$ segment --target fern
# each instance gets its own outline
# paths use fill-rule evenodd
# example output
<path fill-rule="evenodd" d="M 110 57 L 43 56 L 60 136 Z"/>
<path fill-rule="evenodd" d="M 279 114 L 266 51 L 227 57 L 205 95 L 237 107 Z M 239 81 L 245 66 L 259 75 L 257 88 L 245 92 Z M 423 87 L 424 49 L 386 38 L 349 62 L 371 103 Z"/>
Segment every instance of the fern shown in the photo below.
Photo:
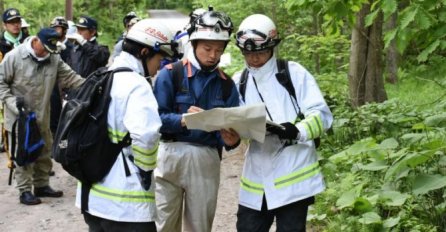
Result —
<path fill-rule="evenodd" d="M 423 62 L 427 60 L 428 56 L 434 51 L 436 50 L 436 49 L 440 44 L 440 40 L 437 40 L 432 43 L 418 55 L 417 59 L 419 62 Z"/>

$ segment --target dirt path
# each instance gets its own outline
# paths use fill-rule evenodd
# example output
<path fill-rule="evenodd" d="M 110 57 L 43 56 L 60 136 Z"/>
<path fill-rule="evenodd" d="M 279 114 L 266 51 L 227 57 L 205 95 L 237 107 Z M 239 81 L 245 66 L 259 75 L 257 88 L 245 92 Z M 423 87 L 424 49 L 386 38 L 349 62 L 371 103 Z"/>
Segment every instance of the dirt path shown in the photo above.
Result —
<path fill-rule="evenodd" d="M 84 221 L 79 209 L 74 206 L 75 197 L 76 181 L 63 170 L 59 164 L 54 163 L 54 167 L 56 175 L 50 178 L 51 186 L 64 191 L 64 197 L 56 199 L 48 198 L 42 198 L 43 203 L 35 206 L 26 206 L 19 203 L 17 190 L 12 186 L 7 186 L 9 171 L 6 167 L 6 155 L 1 152 L 0 163 L 0 231 L 5 232 L 38 232 L 42 231 L 59 232 L 71 232 L 88 231 L 88 228 Z M 238 189 L 239 189 L 239 181 L 243 160 L 242 152 L 244 148 L 242 148 L 237 151 L 225 154 L 222 161 L 221 172 L 221 181 L 216 215 L 212 232 L 230 232 L 235 231 Z"/>

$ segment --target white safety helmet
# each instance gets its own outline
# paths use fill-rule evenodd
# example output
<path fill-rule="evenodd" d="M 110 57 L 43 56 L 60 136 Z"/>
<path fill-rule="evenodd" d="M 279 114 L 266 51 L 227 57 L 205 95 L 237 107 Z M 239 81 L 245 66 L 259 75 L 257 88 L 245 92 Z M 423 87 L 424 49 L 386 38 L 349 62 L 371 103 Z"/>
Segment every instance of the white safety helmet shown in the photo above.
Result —
<path fill-rule="evenodd" d="M 196 40 L 212 40 L 229 41 L 233 28 L 233 24 L 230 18 L 226 14 L 222 12 L 215 11 L 211 10 L 205 12 L 198 17 L 195 21 L 191 23 L 191 27 L 187 30 L 191 41 Z"/>
<path fill-rule="evenodd" d="M 281 40 L 278 35 L 276 27 L 273 21 L 268 17 L 264 15 L 260 14 L 254 14 L 244 19 L 240 25 L 238 30 L 235 36 L 236 40 L 236 44 L 240 49 L 250 51 L 259 51 L 273 48 L 279 44 Z"/>
<path fill-rule="evenodd" d="M 150 19 L 142 19 L 134 24 L 128 32 L 125 38 L 132 41 L 136 42 L 142 45 L 152 47 L 156 52 L 161 51 L 174 58 L 177 54 L 177 49 L 178 43 L 174 41 L 174 35 L 168 27 L 163 24 L 160 20 Z"/>

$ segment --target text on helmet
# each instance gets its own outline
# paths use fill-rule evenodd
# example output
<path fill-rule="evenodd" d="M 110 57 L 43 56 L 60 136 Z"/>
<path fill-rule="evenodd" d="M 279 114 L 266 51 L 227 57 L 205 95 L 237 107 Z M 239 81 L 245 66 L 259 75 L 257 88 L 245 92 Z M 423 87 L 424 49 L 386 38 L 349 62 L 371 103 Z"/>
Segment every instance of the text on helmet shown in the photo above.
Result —
<path fill-rule="evenodd" d="M 148 34 L 164 42 L 167 42 L 168 40 L 167 36 L 160 31 L 154 28 L 150 27 L 149 27 L 144 31 Z"/>

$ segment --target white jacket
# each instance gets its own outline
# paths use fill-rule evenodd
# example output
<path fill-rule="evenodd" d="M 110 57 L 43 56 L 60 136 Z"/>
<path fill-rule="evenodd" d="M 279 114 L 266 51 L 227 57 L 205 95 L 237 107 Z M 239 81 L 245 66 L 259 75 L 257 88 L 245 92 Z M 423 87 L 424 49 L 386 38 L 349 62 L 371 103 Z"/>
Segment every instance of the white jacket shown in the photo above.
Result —
<path fill-rule="evenodd" d="M 300 139 L 295 141 L 297 144 L 285 147 L 277 135 L 267 134 L 264 144 L 255 141 L 251 142 L 246 154 L 239 196 L 239 203 L 244 206 L 261 211 L 263 193 L 267 201 L 268 209 L 274 209 L 312 196 L 323 191 L 325 187 L 322 174 L 319 166 L 314 143 L 312 139 L 317 137 L 330 127 L 333 120 L 332 115 L 313 76 L 297 62 L 288 62 L 289 70 L 296 93 L 298 104 L 305 117 L 303 121 L 298 122 L 296 126 L 300 132 Z M 296 122 L 298 108 L 287 91 L 277 80 L 275 75 L 278 71 L 275 55 L 265 65 L 258 69 L 250 68 L 245 94 L 245 103 L 240 96 L 241 105 L 250 105 L 262 102 L 260 94 L 263 98 L 266 106 L 272 118 L 268 118 L 277 123 Z M 234 79 L 239 90 L 241 73 L 236 73 Z M 257 82 L 258 91 L 254 83 L 253 77 Z"/>
<path fill-rule="evenodd" d="M 150 85 L 144 77 L 138 73 L 144 73 L 141 62 L 126 52 L 122 52 L 115 60 L 110 69 L 114 69 L 118 67 L 128 67 L 135 72 L 120 72 L 115 74 L 111 91 L 112 98 L 108 112 L 109 137 L 116 142 L 121 139 L 129 132 L 132 139 L 132 145 L 123 149 L 131 174 L 127 178 L 125 170 L 122 152 L 118 157 L 109 173 L 102 182 L 93 185 L 90 191 L 89 198 L 88 212 L 93 215 L 115 221 L 134 222 L 145 222 L 154 221 L 155 217 L 154 184 L 153 178 L 149 191 L 145 191 L 141 185 L 137 166 L 144 170 L 153 170 L 156 165 L 156 157 L 160 135 L 159 130 L 161 123 L 158 113 L 158 106 Z M 76 206 L 80 208 L 80 185 L 79 183 L 76 201 Z M 128 158 L 131 154 L 134 158 L 134 163 Z"/>

